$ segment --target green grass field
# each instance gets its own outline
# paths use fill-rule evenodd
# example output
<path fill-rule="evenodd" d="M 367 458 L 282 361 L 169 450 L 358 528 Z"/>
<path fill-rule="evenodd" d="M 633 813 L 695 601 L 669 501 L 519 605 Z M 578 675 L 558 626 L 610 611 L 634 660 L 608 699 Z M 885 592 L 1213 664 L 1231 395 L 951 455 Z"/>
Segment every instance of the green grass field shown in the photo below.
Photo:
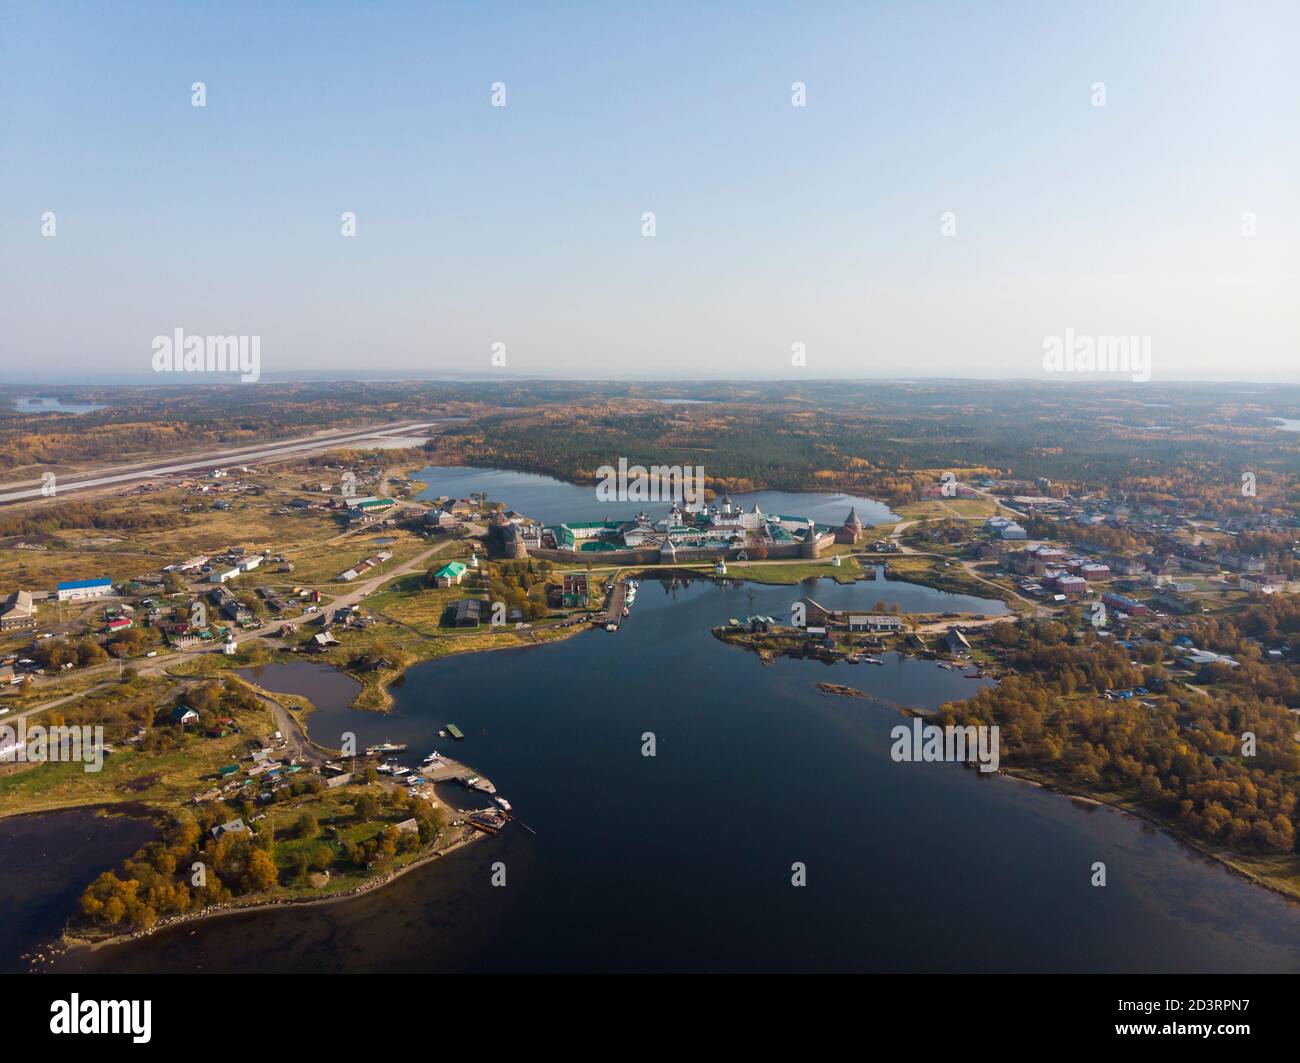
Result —
<path fill-rule="evenodd" d="M 100 772 L 85 772 L 81 764 L 54 763 L 4 768 L 7 774 L 0 776 L 0 815 L 94 804 L 144 803 L 161 808 L 176 808 L 213 784 L 204 778 L 238 757 L 246 747 L 247 740 L 269 735 L 275 728 L 269 710 L 241 711 L 236 718 L 244 733 L 210 739 L 190 732 L 177 748 L 159 753 L 146 753 L 131 745 L 115 743 L 116 751 L 106 756 Z"/>
<path fill-rule="evenodd" d="M 996 514 L 999 508 L 996 502 L 990 499 L 965 499 L 954 498 L 926 500 L 907 504 L 895 510 L 904 520 L 916 520 L 936 518 L 943 519 L 982 520 Z"/>

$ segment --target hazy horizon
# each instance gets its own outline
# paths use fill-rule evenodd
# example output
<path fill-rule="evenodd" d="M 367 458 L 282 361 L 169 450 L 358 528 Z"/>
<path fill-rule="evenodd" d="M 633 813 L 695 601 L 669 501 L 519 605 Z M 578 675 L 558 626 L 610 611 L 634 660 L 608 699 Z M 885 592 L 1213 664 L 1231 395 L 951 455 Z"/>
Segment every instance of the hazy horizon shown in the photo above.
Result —
<path fill-rule="evenodd" d="M 263 375 L 262 384 L 324 383 L 335 381 L 355 383 L 424 383 L 479 384 L 494 380 L 504 383 L 537 382 L 611 384 L 659 384 L 686 387 L 711 384 L 844 382 L 901 386 L 913 384 L 955 383 L 1050 386 L 1070 388 L 1107 387 L 1130 383 L 1123 377 L 1070 375 L 1027 377 L 963 376 L 940 374 L 889 377 L 883 376 L 778 373 L 771 375 L 635 375 L 525 374 L 514 372 L 416 373 L 335 370 L 305 371 Z M 112 378 L 91 372 L 73 379 L 55 379 L 39 375 L 25 376 L 0 374 L 0 389 L 39 398 L 41 390 L 154 387 L 163 389 L 241 386 L 238 381 L 196 374 L 171 376 L 148 373 Z M 1147 383 L 1150 387 L 1239 385 L 1252 388 L 1268 385 L 1300 389 L 1300 379 L 1257 379 L 1227 376 L 1220 378 L 1157 378 Z"/>
<path fill-rule="evenodd" d="M 955 5 L 723 4 L 698 12 L 649 5 L 339 6 L 7 5 L 0 49 L 0 127 L 6 143 L 0 222 L 0 381 L 31 385 L 210 384 L 201 374 L 153 374 L 151 342 L 159 335 L 260 336 L 261 379 L 866 380 L 1113 380 L 1117 377 L 1044 372 L 1044 345 L 1054 336 L 1144 339 L 1153 382 L 1300 382 L 1300 111 L 1300 6 L 1274 1 L 1243 9 L 1227 3 L 1098 4 L 1072 10 L 1019 2 L 986 12 Z"/>

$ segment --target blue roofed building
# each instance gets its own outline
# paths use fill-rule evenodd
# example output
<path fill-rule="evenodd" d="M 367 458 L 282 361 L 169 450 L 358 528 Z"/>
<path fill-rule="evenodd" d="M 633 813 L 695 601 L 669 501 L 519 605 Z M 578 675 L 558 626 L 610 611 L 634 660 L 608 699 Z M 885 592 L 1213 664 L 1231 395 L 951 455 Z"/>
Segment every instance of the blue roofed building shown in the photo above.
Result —
<path fill-rule="evenodd" d="M 89 600 L 113 594 L 113 584 L 109 578 L 61 582 L 57 584 L 56 591 L 57 601 L 62 601 Z"/>

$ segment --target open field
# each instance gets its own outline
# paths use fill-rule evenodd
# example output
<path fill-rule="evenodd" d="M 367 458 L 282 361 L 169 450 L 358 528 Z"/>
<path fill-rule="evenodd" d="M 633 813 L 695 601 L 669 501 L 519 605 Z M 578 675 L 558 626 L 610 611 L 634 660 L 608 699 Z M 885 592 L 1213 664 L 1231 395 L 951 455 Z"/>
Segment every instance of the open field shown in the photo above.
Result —
<path fill-rule="evenodd" d="M 336 577 L 357 563 L 384 550 L 392 552 L 392 558 L 364 574 L 367 578 L 384 574 L 386 570 L 393 570 L 429 547 L 433 541 L 402 529 L 367 529 L 332 538 L 327 542 L 315 542 L 286 548 L 283 553 L 294 566 L 294 572 L 265 577 L 259 581 L 275 586 L 311 586 L 340 593 L 348 587 L 347 583 L 338 581 Z M 441 565 L 454 558 L 454 554 L 444 554 L 438 558 Z M 393 538 L 395 542 L 384 544 L 374 543 L 376 538 Z"/>
<path fill-rule="evenodd" d="M 801 560 L 781 561 L 741 562 L 728 563 L 726 578 L 741 579 L 761 584 L 792 585 L 807 579 L 829 578 L 841 583 L 851 583 L 863 577 L 864 571 L 857 563 L 847 558 L 840 566 L 834 566 L 828 561 L 805 561 Z"/>
<path fill-rule="evenodd" d="M 0 816 L 30 811 L 99 804 L 146 804 L 156 808 L 175 809 L 212 784 L 204 778 L 238 757 L 249 739 L 270 735 L 276 728 L 269 710 L 242 710 L 234 715 L 243 733 L 213 739 L 192 733 L 183 734 L 176 748 L 156 753 L 144 752 L 134 745 L 115 743 L 115 751 L 105 757 L 101 772 L 84 772 L 82 764 L 5 765 L 0 776 Z M 164 702 L 165 684 L 150 687 L 145 696 L 160 705 Z"/>
<path fill-rule="evenodd" d="M 300 486 L 309 474 L 303 470 L 279 469 L 245 477 L 257 490 L 223 495 L 227 509 L 212 509 L 212 497 L 171 485 L 161 490 L 138 489 L 95 505 L 95 517 L 101 529 L 58 528 L 55 511 L 38 508 L 20 513 L 0 512 L 0 530 L 11 524 L 8 548 L 0 549 L 0 586 L 46 592 L 59 581 L 102 576 L 121 582 L 195 555 L 215 553 L 234 545 L 282 554 L 295 565 L 294 573 L 278 573 L 274 564 L 251 574 L 243 581 L 252 585 L 326 585 L 352 564 L 385 548 L 395 554 L 388 564 L 395 567 L 429 544 L 423 537 L 404 530 L 371 526 L 350 529 L 330 510 L 284 510 L 291 498 L 306 496 L 326 500 L 331 496 L 311 495 Z M 370 540 L 390 537 L 398 540 L 388 546 Z M 52 606 L 41 606 L 37 616 L 43 618 Z"/>
<path fill-rule="evenodd" d="M 895 510 L 905 520 L 938 519 L 983 520 L 996 514 L 1000 508 L 994 500 L 981 498 L 977 499 L 952 499 L 925 500 L 909 503 Z"/>

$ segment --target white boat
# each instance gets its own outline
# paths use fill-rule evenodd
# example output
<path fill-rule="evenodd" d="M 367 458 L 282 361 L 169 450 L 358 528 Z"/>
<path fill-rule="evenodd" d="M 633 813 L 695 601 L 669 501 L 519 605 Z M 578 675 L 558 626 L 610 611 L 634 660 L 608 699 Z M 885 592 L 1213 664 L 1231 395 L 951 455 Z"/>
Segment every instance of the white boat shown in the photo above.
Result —
<path fill-rule="evenodd" d="M 410 774 L 410 768 L 403 766 L 397 766 L 392 769 L 392 774 L 396 779 L 404 776 Z"/>
<path fill-rule="evenodd" d="M 494 799 L 497 805 L 504 811 L 508 813 L 512 811 L 512 806 L 503 796 L 496 796 Z"/>
<path fill-rule="evenodd" d="M 441 755 L 437 750 L 424 757 L 423 763 L 429 764 L 439 759 Z"/>

